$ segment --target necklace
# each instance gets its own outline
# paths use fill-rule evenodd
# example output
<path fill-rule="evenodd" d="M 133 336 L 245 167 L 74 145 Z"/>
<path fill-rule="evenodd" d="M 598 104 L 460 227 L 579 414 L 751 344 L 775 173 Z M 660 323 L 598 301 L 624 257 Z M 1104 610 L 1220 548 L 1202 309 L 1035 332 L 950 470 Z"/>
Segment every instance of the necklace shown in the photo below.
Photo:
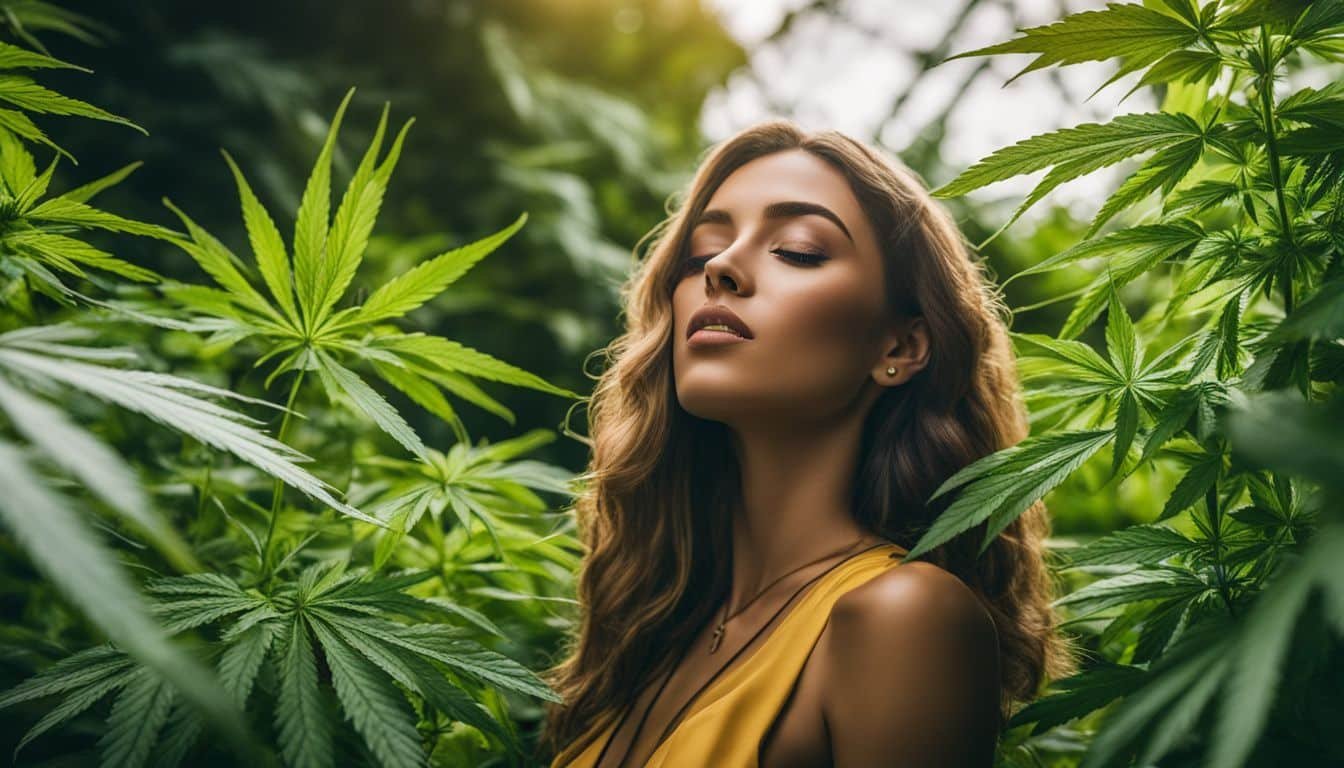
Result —
<path fill-rule="evenodd" d="M 716 652 L 724 635 L 726 622 L 732 619 L 745 610 L 774 585 L 784 578 L 804 568 L 840 554 L 846 554 L 855 548 L 858 544 L 862 542 L 864 537 L 861 537 L 842 552 L 830 554 L 804 564 L 784 574 L 771 582 L 765 587 L 760 590 L 749 600 L 730 616 L 726 616 L 721 619 L 714 630 L 713 639 L 708 652 L 712 654 Z M 724 611 L 726 614 L 727 602 L 724 603 Z"/>
<path fill-rule="evenodd" d="M 661 745 L 680 716 L 698 697 L 737 657 L 743 653 L 762 632 L 773 623 L 774 619 L 808 586 L 841 565 L 866 552 L 886 544 L 885 540 L 860 551 L 834 564 L 799 587 L 752 636 L 745 644 L 741 647 L 703 683 L 672 717 L 654 745 L 654 751 Z M 623 765 L 639 734 L 654 704 L 661 695 L 674 671 L 678 668 L 689 650 L 689 643 L 683 650 L 646 707 L 621 759 L 617 765 Z M 630 714 L 628 707 L 615 726 L 595 761 L 594 766 L 600 766 L 604 757 L 611 745 L 612 740 Z M 841 554 L 852 549 L 856 545 L 852 545 Z"/>

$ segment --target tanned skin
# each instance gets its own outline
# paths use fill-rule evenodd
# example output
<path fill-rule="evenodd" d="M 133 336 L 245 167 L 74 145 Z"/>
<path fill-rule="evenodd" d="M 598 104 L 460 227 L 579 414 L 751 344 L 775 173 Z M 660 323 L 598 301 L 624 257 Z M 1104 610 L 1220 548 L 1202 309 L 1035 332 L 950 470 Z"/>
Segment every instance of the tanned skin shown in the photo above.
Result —
<path fill-rule="evenodd" d="M 673 295 L 675 385 L 679 402 L 689 413 L 728 425 L 741 471 L 743 505 L 732 519 L 732 584 L 726 611 L 733 614 L 771 580 L 803 563 L 841 551 L 864 535 L 849 507 L 864 418 L 886 388 L 902 385 L 927 364 L 931 340 L 922 317 L 891 325 L 886 319 L 881 257 L 876 235 L 842 174 L 824 161 L 800 149 L 760 157 L 736 169 L 716 190 L 690 237 L 689 257 Z M 998 646 L 992 619 L 963 582 L 934 564 L 915 562 L 897 566 L 845 594 L 835 605 L 789 699 L 758 747 L 761 768 L 805 766 L 991 766 L 994 750 L 999 689 Z M 717 653 L 707 654 L 716 617 L 704 626 L 649 715 L 624 765 L 641 767 L 677 711 L 805 582 L 841 560 L 836 556 L 784 578 L 729 622 Z M 692 348 L 686 337 L 687 320 L 704 305 L 726 304 L 750 329 L 754 338 L 729 345 Z M 643 692 L 607 752 L 606 768 L 630 745 L 630 736 L 661 678 Z M 818 213 L 765 218 L 766 205 L 792 200 L 823 206 L 840 221 Z M 815 265 L 793 262 L 782 250 L 827 257 Z M 747 661 L 754 648 L 746 648 L 728 670 Z M 767 626 L 752 645 L 758 648 L 774 630 Z M 870 536 L 850 553 L 881 540 Z"/>

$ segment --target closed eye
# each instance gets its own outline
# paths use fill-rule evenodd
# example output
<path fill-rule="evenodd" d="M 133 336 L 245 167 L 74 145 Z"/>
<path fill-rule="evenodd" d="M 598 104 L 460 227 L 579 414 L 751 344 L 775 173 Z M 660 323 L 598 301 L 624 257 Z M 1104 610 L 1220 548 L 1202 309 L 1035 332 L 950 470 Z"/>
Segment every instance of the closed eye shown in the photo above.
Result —
<path fill-rule="evenodd" d="M 810 266 L 816 266 L 830 258 L 823 253 L 812 253 L 778 248 L 770 251 L 793 263 Z M 702 268 L 705 262 L 718 254 L 712 254 L 701 257 L 688 257 L 683 260 L 682 269 L 683 273 Z"/>
<path fill-rule="evenodd" d="M 810 265 L 815 265 L 825 261 L 828 257 L 823 253 L 814 253 L 794 251 L 783 249 L 775 249 L 770 252 L 778 254 L 787 259 L 798 263 Z"/>

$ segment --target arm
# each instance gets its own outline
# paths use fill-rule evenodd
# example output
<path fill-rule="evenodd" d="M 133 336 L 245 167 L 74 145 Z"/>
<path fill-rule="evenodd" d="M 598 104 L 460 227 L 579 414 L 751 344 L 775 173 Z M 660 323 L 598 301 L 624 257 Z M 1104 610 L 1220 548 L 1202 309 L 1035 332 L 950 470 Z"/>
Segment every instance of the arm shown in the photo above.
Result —
<path fill-rule="evenodd" d="M 899 566 L 846 593 L 832 608 L 824 654 L 828 684 L 823 706 L 835 768 L 896 765 L 930 767 L 991 766 L 996 745 L 999 693 L 998 640 L 991 617 L 968 587 L 947 571 L 923 561 Z"/>

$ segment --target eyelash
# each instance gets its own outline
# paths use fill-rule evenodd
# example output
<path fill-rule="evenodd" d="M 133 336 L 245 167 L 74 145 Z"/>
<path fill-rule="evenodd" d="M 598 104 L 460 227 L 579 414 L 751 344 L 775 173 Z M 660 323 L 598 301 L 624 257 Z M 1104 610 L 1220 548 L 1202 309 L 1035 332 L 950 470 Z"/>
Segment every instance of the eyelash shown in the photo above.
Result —
<path fill-rule="evenodd" d="M 808 266 L 814 266 L 826 261 L 828 257 L 823 253 L 811 253 L 777 248 L 769 252 L 780 255 L 789 261 Z M 683 263 L 683 269 L 702 266 L 711 256 L 704 257 L 687 257 Z"/>

